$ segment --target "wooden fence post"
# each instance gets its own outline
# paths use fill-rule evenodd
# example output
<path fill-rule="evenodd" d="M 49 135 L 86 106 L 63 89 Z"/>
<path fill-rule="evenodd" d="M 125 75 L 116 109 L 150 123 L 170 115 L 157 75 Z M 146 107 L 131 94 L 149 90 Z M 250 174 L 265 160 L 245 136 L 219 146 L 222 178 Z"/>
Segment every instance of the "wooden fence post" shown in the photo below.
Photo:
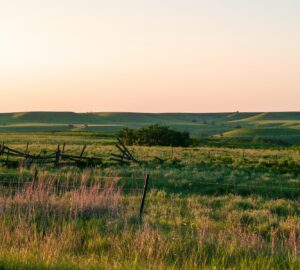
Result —
<path fill-rule="evenodd" d="M 29 154 L 28 153 L 29 146 L 29 142 L 27 142 L 25 151 L 25 155 Z"/>
<path fill-rule="evenodd" d="M 148 186 L 149 178 L 149 174 L 146 174 L 145 179 L 144 185 L 143 194 L 141 202 L 139 216 L 140 214 L 140 221 L 142 221 L 142 218 L 143 212 L 146 196 Z"/>
<path fill-rule="evenodd" d="M 35 171 L 33 178 L 31 189 L 34 190 L 36 188 L 38 180 L 38 171 L 36 168 Z"/>
<path fill-rule="evenodd" d="M 59 165 L 60 155 L 61 155 L 60 146 L 58 145 L 55 158 L 55 165 L 58 166 Z"/>
<path fill-rule="evenodd" d="M 63 144 L 62 153 L 66 152 L 65 151 L 66 143 Z"/>
<path fill-rule="evenodd" d="M 81 152 L 80 157 L 83 157 L 84 152 L 87 146 L 88 145 L 84 145 L 84 146 Z"/>

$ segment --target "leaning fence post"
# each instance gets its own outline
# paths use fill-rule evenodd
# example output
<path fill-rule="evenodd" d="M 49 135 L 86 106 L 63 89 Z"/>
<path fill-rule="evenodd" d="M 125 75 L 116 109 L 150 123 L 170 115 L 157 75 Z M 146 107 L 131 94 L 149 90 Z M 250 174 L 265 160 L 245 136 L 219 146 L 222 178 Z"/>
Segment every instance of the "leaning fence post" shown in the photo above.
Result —
<path fill-rule="evenodd" d="M 29 143 L 28 141 L 26 146 L 25 153 L 25 157 L 28 153 L 29 145 Z"/>
<path fill-rule="evenodd" d="M 140 213 L 139 211 L 140 217 L 140 221 L 142 221 L 142 217 L 143 213 L 144 205 L 147 191 L 149 179 L 149 174 L 146 174 L 145 179 L 144 185 L 143 194 L 140 207 Z"/>
<path fill-rule="evenodd" d="M 84 152 L 87 146 L 88 145 L 84 145 L 84 146 L 81 152 L 80 157 L 83 157 Z"/>

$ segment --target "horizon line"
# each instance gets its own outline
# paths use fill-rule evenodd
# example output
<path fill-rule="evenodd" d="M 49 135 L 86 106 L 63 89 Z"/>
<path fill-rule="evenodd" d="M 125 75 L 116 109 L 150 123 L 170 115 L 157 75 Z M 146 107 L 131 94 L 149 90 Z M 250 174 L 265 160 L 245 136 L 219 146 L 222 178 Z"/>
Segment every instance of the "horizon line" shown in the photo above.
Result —
<path fill-rule="evenodd" d="M 0 114 L 6 114 L 27 113 L 66 113 L 85 114 L 114 113 L 118 113 L 139 114 L 219 114 L 240 113 L 300 113 L 300 110 L 298 111 L 293 110 L 289 111 L 290 110 L 278 111 L 238 111 L 240 110 L 234 111 L 214 111 L 192 112 L 183 111 L 161 112 L 156 112 L 134 111 L 70 111 L 56 110 L 50 111 L 52 110 L 34 110 L 32 111 L 12 111 L 0 112 Z"/>

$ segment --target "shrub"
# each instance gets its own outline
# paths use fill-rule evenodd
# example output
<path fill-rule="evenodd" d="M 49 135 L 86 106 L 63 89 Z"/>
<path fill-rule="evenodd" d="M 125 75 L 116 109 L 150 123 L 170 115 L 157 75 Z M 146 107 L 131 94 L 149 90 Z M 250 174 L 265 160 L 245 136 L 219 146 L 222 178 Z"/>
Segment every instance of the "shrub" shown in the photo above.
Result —
<path fill-rule="evenodd" d="M 185 147 L 190 145 L 191 141 L 190 136 L 188 132 L 181 132 L 170 129 L 169 127 L 157 125 L 151 125 L 151 126 L 135 130 L 127 128 L 122 129 L 119 133 L 118 136 L 123 140 L 125 144 L 131 145 L 135 144 L 137 145 L 156 146 L 154 145 L 161 146 L 180 146 Z"/>
<path fill-rule="evenodd" d="M 118 134 L 118 137 L 122 139 L 123 140 L 125 144 L 131 145 L 135 144 L 136 140 L 137 142 L 136 132 L 132 129 L 127 128 L 123 128 Z"/>

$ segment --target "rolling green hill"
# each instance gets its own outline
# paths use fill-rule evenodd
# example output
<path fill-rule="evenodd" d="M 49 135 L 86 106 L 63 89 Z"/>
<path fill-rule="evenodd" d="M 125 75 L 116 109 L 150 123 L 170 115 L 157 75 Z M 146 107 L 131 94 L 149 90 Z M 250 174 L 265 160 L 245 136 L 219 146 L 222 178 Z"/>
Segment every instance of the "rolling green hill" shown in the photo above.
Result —
<path fill-rule="evenodd" d="M 0 114 L 0 132 L 43 132 L 66 131 L 87 131 L 110 132 L 114 133 L 124 127 L 137 128 L 154 124 L 158 124 L 167 125 L 174 129 L 190 132 L 195 137 L 202 137 L 213 136 L 210 138 L 234 138 L 251 139 L 255 137 L 269 138 L 273 138 L 300 144 L 300 112 L 242 113 L 237 112 L 233 113 L 132 113 L 128 112 L 120 113 L 106 113 L 102 112 L 88 113 L 60 112 L 19 112 L 17 113 L 4 113 Z"/>

